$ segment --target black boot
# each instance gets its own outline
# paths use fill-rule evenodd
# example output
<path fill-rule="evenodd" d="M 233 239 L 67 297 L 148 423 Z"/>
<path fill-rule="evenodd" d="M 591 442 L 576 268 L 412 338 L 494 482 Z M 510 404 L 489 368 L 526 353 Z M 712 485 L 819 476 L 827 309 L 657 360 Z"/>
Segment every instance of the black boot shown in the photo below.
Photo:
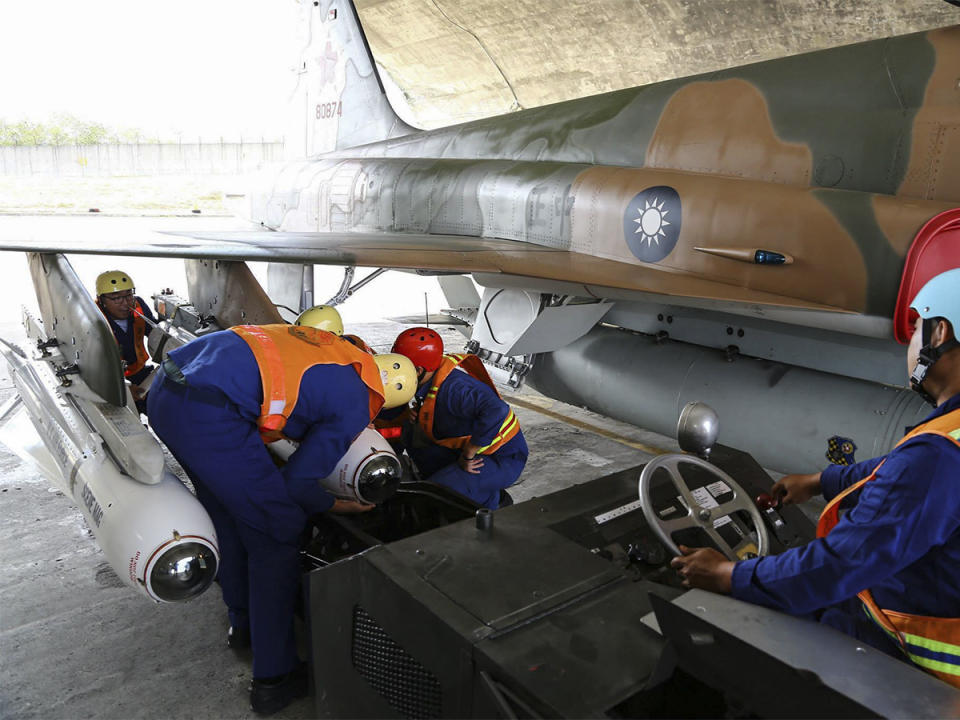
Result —
<path fill-rule="evenodd" d="M 505 489 L 500 489 L 499 502 L 498 508 L 502 508 L 510 506 L 514 504 L 514 501 L 512 497 Z"/>
<path fill-rule="evenodd" d="M 271 715 L 281 710 L 295 700 L 304 697 L 308 694 L 308 684 L 307 665 L 302 663 L 298 667 L 289 673 L 276 677 L 259 679 L 254 677 L 250 694 L 250 706 L 254 712 L 264 715 Z"/>
<path fill-rule="evenodd" d="M 231 626 L 228 630 L 227 637 L 227 643 L 230 648 L 235 650 L 248 649 L 251 645 L 251 641 L 250 632 L 248 627 L 236 627 Z"/>

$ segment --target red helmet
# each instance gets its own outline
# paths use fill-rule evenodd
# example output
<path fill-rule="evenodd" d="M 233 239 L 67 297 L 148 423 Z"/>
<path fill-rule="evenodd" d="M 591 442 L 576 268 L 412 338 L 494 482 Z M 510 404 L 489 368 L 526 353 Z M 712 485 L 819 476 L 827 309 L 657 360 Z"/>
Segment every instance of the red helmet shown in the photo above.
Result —
<path fill-rule="evenodd" d="M 443 356 L 443 342 L 439 334 L 429 328 L 417 327 L 402 332 L 397 338 L 393 345 L 391 352 L 404 355 L 410 359 L 415 366 L 424 368 L 427 372 L 436 370 L 441 364 Z"/>

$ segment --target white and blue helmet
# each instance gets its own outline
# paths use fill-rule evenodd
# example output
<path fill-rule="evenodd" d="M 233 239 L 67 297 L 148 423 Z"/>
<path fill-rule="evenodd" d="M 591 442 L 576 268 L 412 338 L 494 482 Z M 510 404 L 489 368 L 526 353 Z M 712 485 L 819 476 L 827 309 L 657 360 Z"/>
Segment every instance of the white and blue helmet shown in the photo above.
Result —
<path fill-rule="evenodd" d="M 924 319 L 929 319 L 941 317 L 950 321 L 955 331 L 960 325 L 960 267 L 939 274 L 927 282 L 917 294 L 910 306 Z"/>
<path fill-rule="evenodd" d="M 955 334 L 960 330 L 960 267 L 939 274 L 927 282 L 917 294 L 910 306 L 924 321 L 922 325 L 922 346 L 919 352 L 918 362 L 911 375 L 911 387 L 929 402 L 935 405 L 935 400 L 922 388 L 922 384 L 929 370 L 944 353 L 960 346 Z M 934 348 L 930 344 L 935 318 L 945 318 L 952 326 L 955 337 Z"/>

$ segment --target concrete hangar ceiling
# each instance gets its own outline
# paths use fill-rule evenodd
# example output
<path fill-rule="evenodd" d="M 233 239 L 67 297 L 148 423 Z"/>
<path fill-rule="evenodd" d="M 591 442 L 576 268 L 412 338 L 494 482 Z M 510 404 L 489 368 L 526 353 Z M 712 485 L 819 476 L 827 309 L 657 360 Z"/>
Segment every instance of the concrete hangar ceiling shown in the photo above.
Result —
<path fill-rule="evenodd" d="M 960 23 L 960 8 L 941 0 L 906 0 L 882 2 L 871 0 L 355 0 L 360 17 L 394 109 L 410 124 L 427 130 L 569 99 L 820 49 Z"/>

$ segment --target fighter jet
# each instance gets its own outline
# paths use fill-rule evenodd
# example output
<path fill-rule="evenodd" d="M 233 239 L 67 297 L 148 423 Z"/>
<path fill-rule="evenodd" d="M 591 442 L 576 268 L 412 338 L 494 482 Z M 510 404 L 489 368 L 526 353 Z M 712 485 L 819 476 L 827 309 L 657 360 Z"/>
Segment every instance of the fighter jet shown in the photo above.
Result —
<path fill-rule="evenodd" d="M 32 335 L 62 356 L 54 376 L 68 383 L 74 370 L 97 401 L 120 409 L 129 406 L 119 374 L 111 372 L 97 313 L 81 319 L 74 303 L 54 301 L 67 282 L 69 299 L 81 297 L 62 252 L 185 257 L 188 263 L 189 295 L 200 329 L 175 302 L 162 314 L 173 332 L 282 320 L 277 305 L 303 308 L 312 296 L 310 263 L 341 264 L 348 270 L 334 304 L 367 281 L 351 284 L 355 265 L 439 274 L 453 315 L 472 324 L 468 345 L 509 385 L 527 383 L 547 395 L 669 435 L 684 404 L 703 400 L 737 423 L 725 423 L 723 442 L 752 452 L 765 467 L 787 471 L 817 470 L 830 448 L 857 448 L 869 458 L 888 449 L 905 425 L 923 417 L 922 400 L 905 389 L 901 349 L 909 324 L 905 301 L 931 276 L 960 263 L 960 105 L 956 73 L 960 58 L 960 26 L 879 40 L 550 105 L 423 133 L 403 123 L 388 102 L 352 4 L 343 0 L 302 4 L 305 34 L 293 105 L 306 109 L 295 143 L 307 157 L 268 170 L 250 194 L 249 216 L 260 230 L 73 243 L 60 237 L 3 238 L 0 249 L 29 251 L 43 322 Z M 270 283 L 265 293 L 246 268 L 245 260 L 271 261 Z M 465 273 L 484 289 L 481 298 Z"/>
<path fill-rule="evenodd" d="M 51 477 L 76 500 L 117 575 L 155 601 L 184 600 L 204 590 L 216 573 L 216 539 L 204 511 L 171 473 L 132 409 L 115 344 L 63 253 L 186 257 L 189 297 L 156 296 L 164 331 L 152 348 L 155 357 L 196 335 L 242 323 L 280 322 L 279 304 L 301 310 L 313 296 L 311 263 L 346 266 L 338 301 L 368 281 L 352 282 L 356 265 L 438 274 L 453 316 L 471 325 L 468 346 L 508 385 L 529 384 L 550 396 L 670 435 L 688 401 L 707 402 L 724 418 L 722 443 L 749 451 L 764 467 L 793 471 L 818 469 L 827 450 L 847 462 L 855 447 L 866 457 L 878 455 L 926 412 L 919 397 L 905 389 L 901 347 L 910 323 L 906 303 L 931 276 L 960 264 L 960 27 L 885 39 L 551 105 L 429 132 L 409 128 L 389 106 L 351 3 L 343 0 L 303 3 L 306 37 L 294 105 L 307 108 L 299 135 L 305 157 L 266 172 L 250 195 L 249 215 L 260 230 L 73 243 L 61 237 L 3 238 L 0 249 L 28 252 L 42 318 L 24 321 L 35 348 L 4 348 L 27 419 L 44 443 L 35 450 Z M 643 626 L 648 576 L 663 571 L 665 551 L 643 531 L 633 469 L 533 505 L 510 508 L 498 528 L 452 524 L 427 539 L 380 546 L 311 576 L 311 598 L 340 629 L 359 626 L 373 641 L 366 656 L 342 641 L 317 663 L 334 662 L 347 679 L 322 701 L 357 703 L 358 676 L 376 689 L 376 661 L 398 625 L 422 633 L 416 593 L 367 566 L 416 577 L 431 611 L 470 633 L 448 641 L 443 670 L 463 674 L 445 659 L 465 656 L 481 644 L 476 672 L 498 704 L 518 686 L 489 682 L 506 666 L 549 714 L 586 715 L 656 673 L 663 643 Z M 566 663 L 528 663 L 529 640 L 515 630 L 541 631 L 548 624 L 559 636 L 557 658 L 574 655 L 593 692 L 571 707 Z M 498 561 L 493 548 L 527 568 L 548 568 L 527 582 L 497 581 L 478 602 L 474 561 Z M 693 593 L 685 596 L 691 618 L 673 616 L 693 658 L 706 654 L 697 612 L 723 616 L 723 601 Z M 404 716 L 439 714 L 452 702 L 419 690 L 449 687 L 412 662 L 418 706 L 407 712 L 407 697 L 387 697 Z M 852 667 L 863 649 L 821 633 L 808 653 Z M 898 672 L 882 676 L 857 664 L 856 687 L 907 688 Z M 334 479 L 346 494 L 359 492 L 358 458 L 346 457 Z M 583 634 L 577 614 L 609 588 L 616 592 L 613 614 L 584 614 Z M 249 259 L 272 262 L 269 287 L 261 288 L 245 264 Z M 920 675 L 906 695 L 952 701 Z M 750 459 L 731 455 L 730 468 L 770 481 Z M 367 689 L 362 701 L 376 715 L 386 702 Z M 760 628 L 782 621 L 755 611 L 747 619 Z M 598 625 L 605 654 L 599 663 L 591 653 Z M 367 614 L 378 597 L 398 614 Z M 789 637 L 805 638 L 811 628 L 796 624 Z M 763 663 L 784 649 L 771 640 Z M 553 622 L 557 608 L 576 622 Z M 463 610 L 484 621 L 482 635 Z M 498 655 L 500 637 L 515 645 Z M 785 672 L 805 665 L 791 656 Z M 611 571 L 604 553 L 624 567 Z"/>
<path fill-rule="evenodd" d="M 960 263 L 960 94 L 957 90 L 960 26 L 830 49 L 541 107 L 422 133 L 403 123 L 388 103 L 353 7 L 343 0 L 303 3 L 304 46 L 293 105 L 308 109 L 295 137 L 306 156 L 267 171 L 250 195 L 249 215 L 259 231 L 153 238 L 137 244 L 104 240 L 82 245 L 36 237 L 4 239 L 3 249 L 39 252 L 83 252 L 191 257 L 191 302 L 225 326 L 271 311 L 275 302 L 298 308 L 313 291 L 305 266 L 318 262 L 348 267 L 343 289 L 332 300 L 348 296 L 355 265 L 439 274 L 453 314 L 473 323 L 468 346 L 513 386 L 527 383 L 549 396 L 668 434 L 686 402 L 701 399 L 739 422 L 726 424 L 722 442 L 749 450 L 768 468 L 811 472 L 824 464 L 829 445 L 848 441 L 867 457 L 886 451 L 905 425 L 924 415 L 922 401 L 905 390 L 901 349 L 909 324 L 905 302 L 930 276 Z M 270 295 L 214 292 L 231 286 L 235 262 L 270 260 Z"/>
<path fill-rule="evenodd" d="M 460 316 L 476 319 L 469 346 L 513 384 L 524 382 L 555 398 L 668 434 L 687 400 L 706 400 L 723 415 L 742 419 L 723 441 L 752 450 L 769 467 L 787 471 L 814 470 L 823 464 L 829 438 L 843 434 L 869 456 L 890 447 L 904 425 L 923 413 L 920 401 L 883 386 L 903 386 L 902 353 L 893 340 L 904 341 L 907 325 L 905 301 L 930 276 L 960 261 L 949 248 L 960 217 L 960 140 L 956 135 L 960 113 L 955 74 L 960 32 L 954 28 L 855 45 L 566 102 L 430 132 L 411 132 L 386 103 L 354 15 L 340 3 L 306 8 L 312 41 L 301 62 L 307 161 L 292 162 L 270 177 L 252 198 L 251 218 L 274 234 L 204 238 L 275 245 L 315 260 L 439 272 L 468 271 L 484 290 L 482 300 L 471 302 L 463 285 L 445 281 Z"/>

